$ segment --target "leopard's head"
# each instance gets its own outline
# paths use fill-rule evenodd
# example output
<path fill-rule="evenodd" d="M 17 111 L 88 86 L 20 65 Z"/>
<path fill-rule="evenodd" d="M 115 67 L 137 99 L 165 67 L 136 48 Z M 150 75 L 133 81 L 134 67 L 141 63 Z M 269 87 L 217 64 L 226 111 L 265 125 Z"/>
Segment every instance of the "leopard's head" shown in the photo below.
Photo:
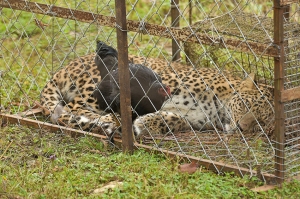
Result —
<path fill-rule="evenodd" d="M 226 108 L 228 112 L 230 119 L 230 126 L 225 130 L 230 131 L 238 129 L 242 131 L 253 133 L 263 130 L 273 122 L 274 122 L 274 100 L 273 89 L 262 85 L 258 86 L 254 81 L 254 74 L 250 74 L 244 81 L 243 80 L 236 90 L 232 95 L 226 104 Z"/>

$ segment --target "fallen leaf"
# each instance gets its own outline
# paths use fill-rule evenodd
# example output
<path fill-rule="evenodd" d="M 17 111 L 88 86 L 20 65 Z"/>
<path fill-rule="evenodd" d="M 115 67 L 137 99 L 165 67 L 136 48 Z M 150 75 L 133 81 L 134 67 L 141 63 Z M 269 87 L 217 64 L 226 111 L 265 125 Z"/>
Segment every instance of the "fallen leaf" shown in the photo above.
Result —
<path fill-rule="evenodd" d="M 33 19 L 35 20 L 35 24 L 40 28 L 43 30 L 46 29 L 44 28 L 48 26 L 48 24 L 46 24 L 41 21 L 37 19 Z"/>
<path fill-rule="evenodd" d="M 251 190 L 255 192 L 260 192 L 267 191 L 273 189 L 277 187 L 276 185 L 263 185 L 263 186 L 252 188 Z"/>
<path fill-rule="evenodd" d="M 60 167 L 56 166 L 51 170 L 54 172 L 61 171 L 63 169 Z"/>
<path fill-rule="evenodd" d="M 105 156 L 107 156 L 106 152 L 100 151 L 101 150 L 92 149 L 90 150 L 89 151 L 89 152 L 99 154 Z M 107 145 L 107 143 L 104 144 Z"/>
<path fill-rule="evenodd" d="M 105 192 L 110 189 L 113 189 L 122 185 L 123 185 L 123 182 L 113 181 L 111 182 L 110 182 L 104 186 L 100 188 L 94 190 L 93 193 L 96 194 L 100 194 Z"/>
<path fill-rule="evenodd" d="M 190 162 L 192 163 L 180 165 L 179 166 L 178 168 L 180 172 L 185 172 L 189 174 L 192 174 L 196 172 L 196 171 L 199 167 L 199 163 L 195 161 Z"/>

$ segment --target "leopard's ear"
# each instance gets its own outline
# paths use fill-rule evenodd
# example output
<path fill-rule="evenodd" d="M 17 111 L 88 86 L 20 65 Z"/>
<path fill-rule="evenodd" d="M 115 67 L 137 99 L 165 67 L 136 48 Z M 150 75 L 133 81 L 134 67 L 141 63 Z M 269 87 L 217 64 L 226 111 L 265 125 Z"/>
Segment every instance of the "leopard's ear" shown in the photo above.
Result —
<path fill-rule="evenodd" d="M 253 73 L 248 74 L 248 77 L 242 81 L 239 87 L 239 90 L 242 91 L 250 90 L 255 89 L 255 73 L 251 72 Z"/>

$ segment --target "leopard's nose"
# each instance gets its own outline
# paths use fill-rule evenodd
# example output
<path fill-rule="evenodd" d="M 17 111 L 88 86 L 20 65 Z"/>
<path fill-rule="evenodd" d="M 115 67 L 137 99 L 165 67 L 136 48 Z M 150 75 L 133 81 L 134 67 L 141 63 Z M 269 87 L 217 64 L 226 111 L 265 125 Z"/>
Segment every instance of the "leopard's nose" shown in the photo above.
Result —
<path fill-rule="evenodd" d="M 243 130 L 240 125 L 239 123 L 236 125 L 239 130 L 242 131 L 243 131 Z"/>
<path fill-rule="evenodd" d="M 240 125 L 238 121 L 237 123 L 237 127 L 242 133 L 243 130 Z"/>

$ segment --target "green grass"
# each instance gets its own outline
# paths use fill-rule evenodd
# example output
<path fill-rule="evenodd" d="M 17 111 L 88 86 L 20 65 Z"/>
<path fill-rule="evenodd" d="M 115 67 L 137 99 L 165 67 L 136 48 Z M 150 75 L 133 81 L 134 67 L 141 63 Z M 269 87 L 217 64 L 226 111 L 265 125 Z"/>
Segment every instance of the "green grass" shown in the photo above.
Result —
<path fill-rule="evenodd" d="M 0 129 L 0 198 L 116 198 L 282 198 L 298 198 L 300 194 L 300 181 L 295 181 L 283 185 L 283 189 L 277 188 L 268 192 L 258 193 L 249 190 L 263 184 L 254 177 L 250 179 L 249 177 L 240 178 L 227 174 L 221 177 L 202 168 L 192 175 L 178 172 L 177 166 L 182 163 L 176 159 L 168 158 L 162 155 L 157 155 L 140 150 L 131 155 L 126 154 L 115 148 L 105 145 L 100 141 L 91 137 L 74 138 L 60 133 L 52 133 L 41 130 L 27 128 L 23 126 L 9 125 Z M 100 188 L 113 181 L 123 182 L 120 187 L 110 190 L 100 195 L 94 194 L 93 190 Z"/>

